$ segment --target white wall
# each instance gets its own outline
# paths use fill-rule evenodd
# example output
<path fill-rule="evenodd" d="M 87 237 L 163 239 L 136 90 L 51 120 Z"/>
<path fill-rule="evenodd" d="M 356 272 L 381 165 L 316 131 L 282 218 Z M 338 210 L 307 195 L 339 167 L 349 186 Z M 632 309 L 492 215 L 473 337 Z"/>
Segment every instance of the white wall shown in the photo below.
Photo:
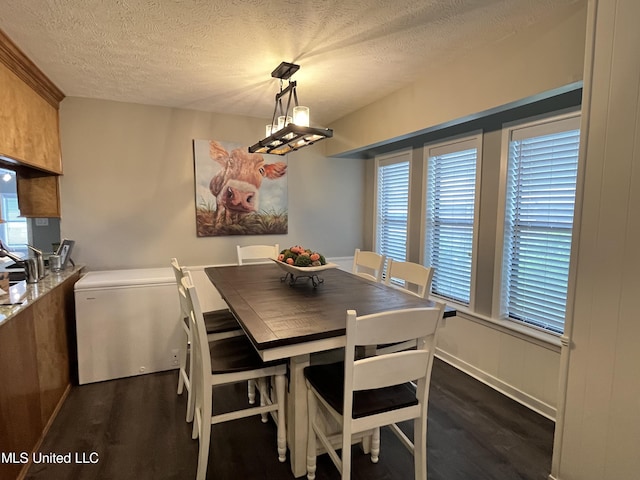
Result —
<path fill-rule="evenodd" d="M 577 216 L 579 235 L 575 243 L 575 280 L 569 287 L 574 294 L 567 332 L 567 346 L 564 350 L 561 390 L 566 396 L 559 412 L 552 474 L 560 480 L 598 480 L 639 478 L 640 472 L 640 354 L 640 316 L 638 312 L 638 299 L 640 295 L 640 216 L 638 209 L 640 201 L 640 58 L 638 54 L 640 3 L 635 0 L 590 1 L 585 69 L 584 114 L 579 192 L 584 198 Z"/>
<path fill-rule="evenodd" d="M 362 161 L 325 158 L 322 143 L 288 155 L 289 231 L 287 235 L 213 237 L 197 238 L 195 226 L 194 174 L 192 139 L 212 139 L 249 144 L 253 144 L 264 131 L 264 120 L 188 110 L 68 97 L 60 105 L 60 123 L 64 174 L 61 180 L 62 236 L 75 240 L 74 260 L 94 270 L 167 266 L 171 257 L 177 257 L 182 264 L 195 265 L 236 262 L 236 244 L 278 243 L 283 247 L 302 244 L 331 256 L 351 255 L 362 242 L 362 223 L 364 165 Z"/>
<path fill-rule="evenodd" d="M 530 337 L 526 334 L 495 325 L 471 315 L 461 314 L 446 320 L 439 335 L 437 356 L 479 380 L 550 419 L 556 419 L 557 391 L 560 357 L 560 349 L 558 345 Z"/>

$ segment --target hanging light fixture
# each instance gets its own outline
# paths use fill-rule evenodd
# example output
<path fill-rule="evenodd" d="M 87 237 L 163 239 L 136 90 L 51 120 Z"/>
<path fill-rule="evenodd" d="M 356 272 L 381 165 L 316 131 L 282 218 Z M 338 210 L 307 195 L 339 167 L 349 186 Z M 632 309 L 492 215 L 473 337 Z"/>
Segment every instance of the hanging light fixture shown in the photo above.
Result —
<path fill-rule="evenodd" d="M 320 140 L 334 136 L 332 129 L 309 127 L 309 108 L 298 104 L 296 88 L 296 82 L 289 79 L 299 69 L 299 65 L 283 62 L 271 73 L 271 77 L 280 79 L 280 91 L 276 94 L 274 110 L 271 123 L 266 126 L 266 137 L 248 148 L 250 153 L 267 153 L 279 155 L 283 155 L 312 144 Z M 283 97 L 288 95 L 285 108 L 283 104 Z M 283 86 L 285 81 L 288 81 L 287 86 Z M 294 104 L 292 108 L 292 97 Z"/>

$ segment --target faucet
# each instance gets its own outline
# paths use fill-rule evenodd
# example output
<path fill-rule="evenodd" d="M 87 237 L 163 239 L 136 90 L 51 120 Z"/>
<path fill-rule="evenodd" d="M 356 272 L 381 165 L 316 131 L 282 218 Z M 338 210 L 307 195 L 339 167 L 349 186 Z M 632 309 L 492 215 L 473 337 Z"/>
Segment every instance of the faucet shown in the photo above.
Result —
<path fill-rule="evenodd" d="M 37 267 L 36 272 L 39 280 L 45 276 L 46 272 L 44 264 L 44 259 L 42 251 L 30 245 L 26 246 L 34 253 Z"/>
<path fill-rule="evenodd" d="M 9 251 L 4 244 L 0 238 L 0 257 L 7 257 L 14 261 L 15 263 L 19 264 L 23 264 L 24 260 L 15 254 Z"/>

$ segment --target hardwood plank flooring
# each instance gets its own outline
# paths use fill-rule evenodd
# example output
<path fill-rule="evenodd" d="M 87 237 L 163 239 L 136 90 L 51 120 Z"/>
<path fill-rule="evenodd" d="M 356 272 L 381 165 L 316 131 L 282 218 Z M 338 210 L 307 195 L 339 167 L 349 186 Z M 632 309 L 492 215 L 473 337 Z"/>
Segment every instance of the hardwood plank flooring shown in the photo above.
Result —
<path fill-rule="evenodd" d="M 172 371 L 73 387 L 39 450 L 40 454 L 71 454 L 71 463 L 43 463 L 30 465 L 26 480 L 129 480 L 179 480 L 195 478 L 198 444 L 191 437 L 191 425 L 185 422 L 186 396 L 176 396 L 177 372 Z M 443 362 L 435 360 L 430 394 L 428 444 L 428 471 L 430 480 L 546 480 L 550 469 L 554 423 L 535 413 Z M 275 427 L 272 422 L 262 425 L 259 416 L 214 426 L 208 473 L 209 479 L 293 479 L 288 463 L 278 463 L 275 448 Z M 413 478 L 413 457 L 386 428 L 382 433 L 380 462 L 375 465 L 355 445 L 352 479 L 400 480 Z M 234 402 L 246 401 L 246 382 L 218 391 L 218 398 L 224 399 L 221 409 Z M 318 458 L 317 480 L 340 479 L 327 455 Z"/>

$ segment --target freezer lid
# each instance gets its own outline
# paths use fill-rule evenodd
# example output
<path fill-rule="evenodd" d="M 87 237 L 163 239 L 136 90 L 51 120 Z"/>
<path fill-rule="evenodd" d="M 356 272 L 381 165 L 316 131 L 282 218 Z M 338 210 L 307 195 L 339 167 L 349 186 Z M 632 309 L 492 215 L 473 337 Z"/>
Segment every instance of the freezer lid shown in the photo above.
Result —
<path fill-rule="evenodd" d="M 75 291 L 90 289 L 130 286 L 158 285 L 163 284 L 175 284 L 175 276 L 171 268 L 165 268 L 133 269 L 123 270 L 91 271 L 84 275 L 75 285 Z"/>

